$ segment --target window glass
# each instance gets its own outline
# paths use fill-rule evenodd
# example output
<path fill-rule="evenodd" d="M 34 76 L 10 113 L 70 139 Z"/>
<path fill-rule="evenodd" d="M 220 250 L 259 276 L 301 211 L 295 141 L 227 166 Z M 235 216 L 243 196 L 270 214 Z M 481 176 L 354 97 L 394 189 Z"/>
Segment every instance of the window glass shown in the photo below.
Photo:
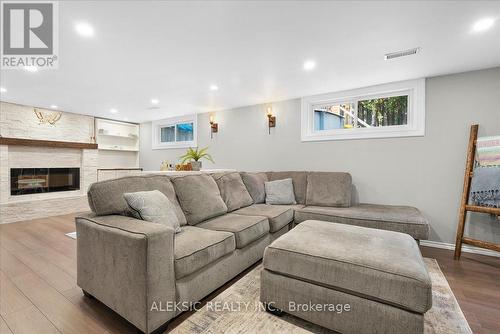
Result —
<path fill-rule="evenodd" d="M 165 127 L 161 127 L 160 132 L 160 140 L 162 143 L 175 142 L 175 127 L 173 126 L 169 126 Z"/>
<path fill-rule="evenodd" d="M 355 114 L 354 103 L 337 103 L 328 105 L 320 106 L 314 108 L 314 130 L 318 131 L 349 128 L 355 127 Z"/>
<path fill-rule="evenodd" d="M 391 126 L 406 125 L 408 121 L 408 98 L 407 94 L 402 96 L 398 96 L 363 100 L 358 101 L 357 115 L 358 119 L 358 127 L 370 127 Z"/>
<path fill-rule="evenodd" d="M 180 123 L 176 125 L 177 137 L 176 141 L 178 142 L 187 141 L 193 141 L 194 134 L 193 131 L 193 124 L 192 122 L 190 123 Z"/>

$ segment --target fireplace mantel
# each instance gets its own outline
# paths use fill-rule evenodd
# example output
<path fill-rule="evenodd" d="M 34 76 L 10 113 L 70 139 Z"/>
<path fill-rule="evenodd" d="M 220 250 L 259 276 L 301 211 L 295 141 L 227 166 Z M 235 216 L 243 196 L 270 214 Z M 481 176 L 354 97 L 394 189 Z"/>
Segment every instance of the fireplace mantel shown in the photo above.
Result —
<path fill-rule="evenodd" d="M 61 141 L 43 140 L 30 139 L 14 138 L 0 137 L 0 145 L 8 145 L 29 146 L 48 147 L 63 148 L 86 149 L 97 149 L 98 145 L 94 143 L 72 142 Z"/>

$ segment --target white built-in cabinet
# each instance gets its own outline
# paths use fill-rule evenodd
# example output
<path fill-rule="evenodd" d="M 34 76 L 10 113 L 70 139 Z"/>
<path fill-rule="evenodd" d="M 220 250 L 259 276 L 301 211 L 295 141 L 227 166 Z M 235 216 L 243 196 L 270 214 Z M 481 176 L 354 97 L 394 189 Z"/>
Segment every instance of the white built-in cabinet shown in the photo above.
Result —
<path fill-rule="evenodd" d="M 97 177 L 99 181 L 125 176 L 132 172 L 136 172 L 139 167 L 139 125 L 137 124 L 99 118 L 95 118 L 95 136 L 98 147 L 98 164 Z"/>
<path fill-rule="evenodd" d="M 139 152 L 139 125 L 137 124 L 97 118 L 95 120 L 96 141 L 100 150 L 128 151 Z"/>

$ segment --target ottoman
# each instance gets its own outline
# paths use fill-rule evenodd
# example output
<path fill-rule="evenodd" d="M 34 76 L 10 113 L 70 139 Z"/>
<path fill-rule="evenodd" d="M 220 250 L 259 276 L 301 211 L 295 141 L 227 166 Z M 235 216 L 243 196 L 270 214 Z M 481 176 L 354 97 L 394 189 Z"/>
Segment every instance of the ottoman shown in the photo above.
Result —
<path fill-rule="evenodd" d="M 321 221 L 307 220 L 270 244 L 265 250 L 261 278 L 260 299 L 269 310 L 280 310 L 327 328 L 343 333 L 424 333 L 424 313 L 432 307 L 432 290 L 430 278 L 415 240 L 409 235 L 402 233 Z"/>

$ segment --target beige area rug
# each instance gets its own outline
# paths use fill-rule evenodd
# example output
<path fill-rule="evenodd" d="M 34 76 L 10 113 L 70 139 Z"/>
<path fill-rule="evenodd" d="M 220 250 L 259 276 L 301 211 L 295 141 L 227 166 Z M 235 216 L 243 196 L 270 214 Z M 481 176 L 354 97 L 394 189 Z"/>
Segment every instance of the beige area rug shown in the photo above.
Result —
<path fill-rule="evenodd" d="M 206 305 L 183 322 L 170 333 L 180 334 L 195 333 L 199 334 L 226 333 L 285 333 L 293 334 L 324 333 L 334 333 L 324 328 L 317 326 L 296 317 L 286 314 L 280 317 L 274 316 L 255 306 L 259 304 L 260 272 L 263 266 L 261 264 L 212 300 L 210 309 Z M 436 260 L 425 258 L 425 263 L 430 274 L 433 286 L 433 307 L 425 315 L 425 334 L 449 334 L 472 333 L 470 328 L 444 275 L 440 269 Z M 225 305 L 233 305 L 231 309 L 223 309 Z M 246 303 L 251 306 L 233 307 L 235 305 L 246 305 Z"/>

